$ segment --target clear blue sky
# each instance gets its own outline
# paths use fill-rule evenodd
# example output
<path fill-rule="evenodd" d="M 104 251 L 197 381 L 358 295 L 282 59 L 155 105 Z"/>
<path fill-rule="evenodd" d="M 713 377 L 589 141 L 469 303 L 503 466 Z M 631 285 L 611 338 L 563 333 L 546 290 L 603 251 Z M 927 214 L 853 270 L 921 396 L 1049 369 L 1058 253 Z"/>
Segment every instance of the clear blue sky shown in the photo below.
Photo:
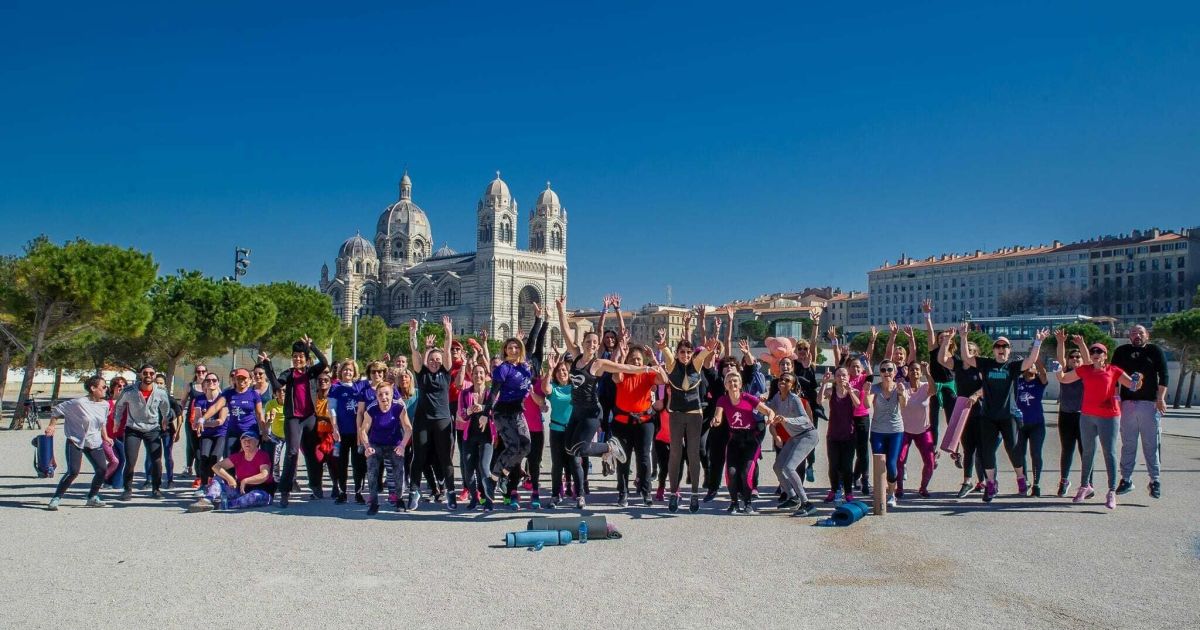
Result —
<path fill-rule="evenodd" d="M 289 279 L 316 284 L 320 267 L 356 229 L 370 236 L 406 165 L 437 240 L 461 251 L 474 249 L 474 205 L 495 170 L 500 169 L 525 213 L 549 179 L 569 210 L 570 303 L 594 307 L 605 292 L 621 291 L 630 305 L 663 300 L 669 283 L 677 302 L 715 301 L 813 285 L 865 288 L 866 271 L 888 258 L 1080 238 L 1138 227 L 1200 225 L 1200 9 L 1196 3 L 1005 3 L 984 9 L 973 3 L 860 3 L 845 12 L 807 4 L 651 3 L 343 3 L 7 3 L 0 10 L 0 251 L 14 252 L 39 232 L 60 240 L 76 236 L 150 249 L 165 272 L 184 267 L 227 275 L 235 243 L 254 248 L 248 282 Z"/>

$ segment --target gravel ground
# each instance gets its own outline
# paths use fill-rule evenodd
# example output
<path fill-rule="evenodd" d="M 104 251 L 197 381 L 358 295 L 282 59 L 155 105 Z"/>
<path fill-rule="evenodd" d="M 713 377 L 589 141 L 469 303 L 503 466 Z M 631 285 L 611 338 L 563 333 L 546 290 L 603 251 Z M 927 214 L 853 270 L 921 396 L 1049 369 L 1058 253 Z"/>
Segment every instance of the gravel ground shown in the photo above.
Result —
<path fill-rule="evenodd" d="M 0 627 L 31 628 L 84 624 L 94 627 L 211 625 L 270 628 L 431 626 L 551 628 L 614 623 L 631 627 L 829 627 L 836 622 L 862 628 L 882 620 L 899 627 L 991 628 L 1001 625 L 1066 628 L 1195 628 L 1200 601 L 1200 524 L 1195 515 L 1200 502 L 1200 439 L 1168 436 L 1164 444 L 1164 499 L 1150 500 L 1140 471 L 1136 489 L 1111 513 L 1097 499 L 1083 506 L 1052 496 L 1058 476 L 1058 432 L 1048 430 L 1044 499 L 1016 497 L 1011 471 L 1001 475 L 1001 496 L 987 507 L 977 497 L 953 499 L 961 473 L 945 458 L 934 477 L 932 498 L 903 500 L 900 509 L 844 529 L 812 527 L 816 519 L 797 519 L 765 509 L 757 516 L 729 516 L 714 502 L 697 514 L 670 514 L 662 507 L 617 509 L 612 477 L 595 482 L 591 503 L 622 531 L 623 539 L 532 550 L 497 548 L 505 532 L 523 528 L 531 513 L 449 514 L 428 504 L 412 515 L 384 512 L 368 520 L 361 506 L 297 501 L 285 512 L 274 507 L 247 513 L 185 514 L 187 490 L 173 489 L 161 503 L 138 491 L 135 501 L 100 510 L 81 507 L 90 471 L 81 475 L 56 514 L 44 510 L 54 482 L 32 477 L 30 432 L 0 432 L 0 525 L 11 534 L 0 541 L 0 561 L 17 574 L 0 611 Z M 776 485 L 770 472 L 763 476 L 764 489 Z M 818 470 L 824 470 L 823 447 L 819 447 Z"/>

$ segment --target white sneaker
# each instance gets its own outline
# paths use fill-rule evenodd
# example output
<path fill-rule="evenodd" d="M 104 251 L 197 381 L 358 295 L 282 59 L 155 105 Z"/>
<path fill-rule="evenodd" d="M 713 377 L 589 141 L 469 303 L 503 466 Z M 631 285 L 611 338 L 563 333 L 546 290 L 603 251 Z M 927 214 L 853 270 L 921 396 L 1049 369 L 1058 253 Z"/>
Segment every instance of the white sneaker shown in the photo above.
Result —
<path fill-rule="evenodd" d="M 615 459 L 620 463 L 624 464 L 627 460 L 626 454 L 621 444 L 615 437 L 610 437 L 607 442 L 610 448 L 610 452 Z"/>
<path fill-rule="evenodd" d="M 888 507 L 893 508 L 897 507 L 897 499 L 893 493 L 888 493 L 886 503 Z"/>

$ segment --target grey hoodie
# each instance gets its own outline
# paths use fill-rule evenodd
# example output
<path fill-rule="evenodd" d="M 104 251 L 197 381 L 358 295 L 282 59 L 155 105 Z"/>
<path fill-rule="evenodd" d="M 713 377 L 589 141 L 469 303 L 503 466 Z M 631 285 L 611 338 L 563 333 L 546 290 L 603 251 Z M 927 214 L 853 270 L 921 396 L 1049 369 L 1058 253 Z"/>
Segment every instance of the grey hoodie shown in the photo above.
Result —
<path fill-rule="evenodd" d="M 171 408 L 168 392 L 162 387 L 155 385 L 148 399 L 144 399 L 136 383 L 125 388 L 119 395 L 115 404 L 114 417 L 116 423 L 126 422 L 127 428 L 142 432 L 161 430 L 165 424 L 174 420 L 174 414 Z"/>

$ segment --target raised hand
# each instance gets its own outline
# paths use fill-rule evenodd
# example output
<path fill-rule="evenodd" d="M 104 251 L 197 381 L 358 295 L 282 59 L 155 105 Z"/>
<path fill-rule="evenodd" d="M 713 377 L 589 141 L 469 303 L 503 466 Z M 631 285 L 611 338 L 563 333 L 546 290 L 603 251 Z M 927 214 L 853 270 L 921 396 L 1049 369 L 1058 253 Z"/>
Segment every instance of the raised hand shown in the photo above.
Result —
<path fill-rule="evenodd" d="M 1044 341 L 1050 334 L 1048 329 L 1043 328 L 1043 329 L 1037 331 L 1034 338 L 1038 341 Z"/>
<path fill-rule="evenodd" d="M 899 328 L 896 321 L 892 320 L 894 321 L 889 321 L 888 328 L 889 326 L 889 330 L 893 335 L 897 333 Z"/>
<path fill-rule="evenodd" d="M 743 354 L 750 355 L 750 347 L 747 338 L 743 338 L 738 340 L 738 348 Z"/>
<path fill-rule="evenodd" d="M 873 339 L 877 337 L 878 337 L 878 330 L 876 326 L 872 325 L 870 328 L 870 334 L 872 338 Z"/>
<path fill-rule="evenodd" d="M 555 297 L 555 303 L 557 308 L 563 309 L 565 308 L 566 298 L 565 294 Z"/>
<path fill-rule="evenodd" d="M 301 337 L 300 341 L 306 345 L 306 347 L 310 348 L 314 345 L 312 339 L 307 334 Z"/>
<path fill-rule="evenodd" d="M 433 335 L 427 335 L 425 339 L 425 345 L 426 349 L 433 348 L 436 344 L 436 337 Z"/>
<path fill-rule="evenodd" d="M 414 318 L 409 321 L 410 332 L 414 334 L 419 330 L 419 325 L 418 321 Z"/>
<path fill-rule="evenodd" d="M 267 363 L 271 360 L 268 354 L 264 352 L 259 352 L 257 356 L 259 363 Z"/>
<path fill-rule="evenodd" d="M 964 321 L 960 325 L 958 329 L 959 334 L 963 336 L 968 336 L 969 330 L 969 323 Z"/>
<path fill-rule="evenodd" d="M 1085 340 L 1083 336 L 1078 334 L 1074 334 L 1076 335 L 1072 335 L 1072 339 L 1075 344 L 1079 346 L 1085 346 L 1086 344 Z"/>
<path fill-rule="evenodd" d="M 543 310 L 539 303 L 533 301 L 532 305 L 533 311 L 534 309 L 535 318 L 542 318 L 543 314 Z"/>
<path fill-rule="evenodd" d="M 656 347 L 661 347 L 665 346 L 666 340 L 666 329 L 662 328 L 658 328 L 655 333 L 654 340 Z"/>
<path fill-rule="evenodd" d="M 932 302 L 928 297 L 921 302 L 920 308 L 923 313 L 929 314 L 933 311 L 933 307 Z"/>
<path fill-rule="evenodd" d="M 1059 328 L 1054 331 L 1055 339 L 1061 347 L 1065 343 L 1066 339 L 1066 334 L 1065 329 Z"/>
<path fill-rule="evenodd" d="M 915 343 L 915 332 L 913 326 L 909 325 L 904 326 L 904 331 L 908 337 L 909 341 Z"/>
<path fill-rule="evenodd" d="M 442 322 L 443 326 L 446 331 L 453 331 L 453 323 L 451 317 L 448 315 L 442 315 Z"/>
<path fill-rule="evenodd" d="M 610 295 L 605 295 L 603 298 L 603 305 L 604 311 L 613 306 L 612 300 Z"/>
<path fill-rule="evenodd" d="M 617 310 L 621 309 L 622 300 L 620 294 L 612 294 L 611 299 L 612 306 Z"/>
<path fill-rule="evenodd" d="M 683 316 L 683 322 L 685 327 L 690 326 L 694 316 L 693 310 L 688 310 Z"/>
<path fill-rule="evenodd" d="M 831 341 L 837 339 L 837 329 L 835 325 L 830 325 L 827 331 L 827 336 Z"/>

